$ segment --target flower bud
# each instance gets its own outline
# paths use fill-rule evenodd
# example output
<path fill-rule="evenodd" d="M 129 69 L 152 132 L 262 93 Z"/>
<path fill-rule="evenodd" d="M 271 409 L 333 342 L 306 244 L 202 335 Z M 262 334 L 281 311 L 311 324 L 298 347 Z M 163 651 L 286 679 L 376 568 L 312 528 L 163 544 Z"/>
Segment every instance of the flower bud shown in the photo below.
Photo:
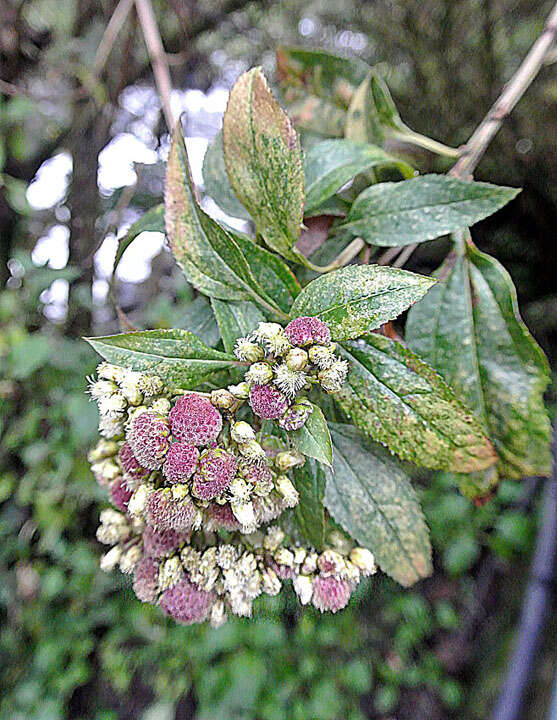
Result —
<path fill-rule="evenodd" d="M 335 529 L 336 530 L 331 531 L 328 537 L 328 541 L 332 548 L 336 550 L 343 555 L 348 555 L 354 544 L 340 531 Z"/>
<path fill-rule="evenodd" d="M 133 516 L 138 516 L 143 515 L 149 496 L 154 490 L 153 485 L 145 483 L 138 486 L 131 497 L 128 503 L 128 513 Z"/>
<path fill-rule="evenodd" d="M 228 386 L 228 390 L 239 400 L 244 400 L 248 399 L 250 390 L 249 384 L 246 382 L 242 382 L 236 385 L 232 385 Z"/>
<path fill-rule="evenodd" d="M 102 440 L 97 443 L 97 445 L 89 451 L 87 458 L 90 463 L 94 463 L 98 461 L 112 457 L 118 452 L 119 447 L 116 442 L 107 440 Z"/>
<path fill-rule="evenodd" d="M 349 557 L 352 563 L 361 571 L 362 575 L 367 576 L 374 574 L 377 570 L 373 554 L 366 548 L 360 547 L 356 547 L 351 550 Z"/>
<path fill-rule="evenodd" d="M 166 398 L 159 398 L 152 402 L 150 407 L 153 411 L 162 416 L 167 417 L 171 409 L 171 405 L 170 401 Z"/>
<path fill-rule="evenodd" d="M 137 406 L 143 402 L 143 395 L 139 387 L 138 382 L 141 376 L 140 373 L 128 370 L 125 374 L 123 379 L 120 385 L 122 393 L 130 405 Z"/>
<path fill-rule="evenodd" d="M 278 526 L 272 526 L 268 528 L 267 533 L 263 541 L 263 547 L 268 550 L 272 552 L 276 550 L 280 545 L 283 541 L 285 537 L 284 531 Z"/>
<path fill-rule="evenodd" d="M 245 421 L 238 421 L 233 424 L 231 428 L 231 436 L 233 440 L 237 443 L 242 444 L 248 443 L 250 441 L 255 440 L 256 436 L 254 429 Z"/>
<path fill-rule="evenodd" d="M 292 371 L 301 371 L 307 366 L 308 362 L 308 353 L 301 348 L 295 348 L 291 349 L 286 356 L 285 361 L 288 368 Z"/>
<path fill-rule="evenodd" d="M 313 410 L 313 407 L 310 401 L 305 398 L 301 398 L 287 409 L 278 422 L 281 427 L 288 431 L 294 431 L 300 429 L 306 422 Z"/>
<path fill-rule="evenodd" d="M 334 361 L 335 357 L 330 345 L 325 346 L 323 345 L 314 345 L 309 349 L 308 354 L 310 362 L 318 367 L 319 369 L 324 370 L 330 367 Z"/>
<path fill-rule="evenodd" d="M 335 393 L 339 391 L 344 383 L 348 372 L 348 363 L 344 360 L 336 360 L 328 369 L 318 372 L 318 378 L 321 385 L 324 390 L 329 393 Z"/>
<path fill-rule="evenodd" d="M 277 575 L 273 569 L 267 566 L 262 573 L 262 584 L 263 592 L 270 595 L 276 595 L 280 592 L 281 588 L 281 583 Z"/>
<path fill-rule="evenodd" d="M 110 572 L 115 568 L 119 561 L 122 554 L 121 546 L 117 545 L 110 549 L 107 553 L 103 554 L 100 559 L 100 569 L 104 572 Z"/>
<path fill-rule="evenodd" d="M 294 555 L 288 548 L 282 547 L 276 550 L 273 555 L 274 559 L 278 565 L 283 565 L 287 567 L 292 568 L 294 564 Z"/>
<path fill-rule="evenodd" d="M 275 465 L 280 472 L 286 472 L 296 466 L 302 466 L 305 462 L 305 456 L 297 451 L 284 451 L 279 453 L 275 456 L 274 461 Z"/>
<path fill-rule="evenodd" d="M 125 368 L 104 362 L 98 365 L 97 370 L 98 377 L 104 379 L 117 383 L 121 382 L 126 372 Z"/>
<path fill-rule="evenodd" d="M 163 591 L 174 586 L 182 579 L 183 573 L 179 555 L 175 555 L 162 563 L 159 570 L 159 589 Z"/>
<path fill-rule="evenodd" d="M 250 497 L 250 490 L 248 485 L 243 478 L 237 476 L 233 480 L 230 485 L 228 489 L 230 493 L 233 497 L 235 501 L 240 502 L 247 502 Z"/>
<path fill-rule="evenodd" d="M 234 348 L 234 354 L 240 361 L 252 363 L 257 362 L 263 359 L 265 354 L 263 348 L 259 345 L 251 341 L 247 338 L 239 338 L 236 342 Z"/>
<path fill-rule="evenodd" d="M 251 440 L 246 443 L 239 446 L 239 450 L 242 456 L 249 460 L 253 462 L 260 462 L 265 460 L 266 456 L 265 452 L 260 444 L 255 440 Z"/>
<path fill-rule="evenodd" d="M 138 381 L 138 388 L 146 397 L 150 397 L 161 394 L 165 391 L 164 381 L 159 376 L 153 375 L 140 374 Z"/>
<path fill-rule="evenodd" d="M 296 565 L 299 565 L 303 563 L 306 557 L 307 553 L 306 549 L 302 547 L 296 547 L 293 549 L 294 557 L 294 561 Z"/>
<path fill-rule="evenodd" d="M 317 568 L 317 561 L 318 557 L 317 553 L 313 552 L 308 554 L 303 563 L 301 569 L 302 573 L 309 575 L 315 572 Z"/>
<path fill-rule="evenodd" d="M 235 516 L 245 532 L 253 532 L 256 528 L 256 523 L 253 505 L 250 501 L 238 501 L 231 500 L 230 505 Z"/>
<path fill-rule="evenodd" d="M 301 575 L 294 575 L 293 584 L 294 589 L 302 605 L 307 605 L 311 600 L 313 592 L 313 582 L 311 578 L 306 575 L 299 574 Z"/>
<path fill-rule="evenodd" d="M 273 371 L 270 365 L 264 362 L 258 362 L 251 365 L 245 376 L 245 380 L 251 385 L 267 385 L 273 378 Z"/>
<path fill-rule="evenodd" d="M 130 574 L 141 557 L 141 551 L 140 546 L 136 544 L 131 547 L 123 553 L 120 559 L 119 565 L 122 572 L 126 574 Z"/>
<path fill-rule="evenodd" d="M 222 388 L 211 391 L 211 403 L 216 407 L 222 410 L 233 412 L 238 408 L 239 404 L 237 399 L 227 390 Z"/>

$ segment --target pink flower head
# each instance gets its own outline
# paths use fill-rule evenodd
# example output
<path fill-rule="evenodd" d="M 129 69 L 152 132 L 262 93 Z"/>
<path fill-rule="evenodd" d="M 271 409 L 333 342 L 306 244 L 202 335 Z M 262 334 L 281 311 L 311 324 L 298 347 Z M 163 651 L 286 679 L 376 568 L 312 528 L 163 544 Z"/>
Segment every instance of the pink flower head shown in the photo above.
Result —
<path fill-rule="evenodd" d="M 132 495 L 133 491 L 129 489 L 124 478 L 119 476 L 111 485 L 110 490 L 111 500 L 114 506 L 123 512 L 127 512 L 128 503 Z"/>
<path fill-rule="evenodd" d="M 133 589 L 138 599 L 144 602 L 155 602 L 157 597 L 158 581 L 158 562 L 153 558 L 144 556 L 139 560 L 135 566 L 133 574 Z"/>
<path fill-rule="evenodd" d="M 168 555 L 186 541 L 189 537 L 187 533 L 177 532 L 174 530 L 161 530 L 151 526 L 147 525 L 143 533 L 143 550 L 145 555 L 154 558 L 160 558 Z"/>
<path fill-rule="evenodd" d="M 178 532 L 183 532 L 191 529 L 195 519 L 196 515 L 195 507 L 189 498 L 181 499 L 174 499 L 169 489 L 160 489 L 151 493 L 147 499 L 146 512 L 148 523 L 153 526 L 162 531 L 174 530 Z"/>
<path fill-rule="evenodd" d="M 119 458 L 125 477 L 133 481 L 141 481 L 149 476 L 150 472 L 141 466 L 137 460 L 129 443 L 130 442 L 124 442 L 119 452 Z"/>
<path fill-rule="evenodd" d="M 217 529 L 221 528 L 231 532 L 240 529 L 240 524 L 236 518 L 229 504 L 221 505 L 214 503 L 207 508 L 207 515 L 209 520 L 209 524 L 213 529 Z"/>
<path fill-rule="evenodd" d="M 208 399 L 200 395 L 190 393 L 179 398 L 169 414 L 169 418 L 173 436 L 176 440 L 198 446 L 207 446 L 215 442 L 222 429 L 223 423 L 221 415 Z"/>
<path fill-rule="evenodd" d="M 350 598 L 351 590 L 349 583 L 344 580 L 331 576 L 318 575 L 313 582 L 313 605 L 322 612 L 329 611 L 334 613 L 346 607 Z"/>
<path fill-rule="evenodd" d="M 271 385 L 259 385 L 255 384 L 250 391 L 249 402 L 255 414 L 264 419 L 277 419 L 285 412 L 288 407 L 288 401 L 285 395 Z"/>
<path fill-rule="evenodd" d="M 237 460 L 234 455 L 218 447 L 207 449 L 201 454 L 197 472 L 194 477 L 193 493 L 199 498 L 205 500 L 210 500 L 215 498 L 227 489 L 236 473 L 237 467 Z"/>
<path fill-rule="evenodd" d="M 160 600 L 160 606 L 166 614 L 181 623 L 186 624 L 200 623 L 207 619 L 210 613 L 212 606 L 216 599 L 215 593 L 202 590 L 194 584 L 185 576 L 178 584 L 162 593 Z"/>
<path fill-rule="evenodd" d="M 240 471 L 245 480 L 254 484 L 258 482 L 270 482 L 272 479 L 271 469 L 264 463 L 248 463 L 244 462 L 241 466 Z"/>
<path fill-rule="evenodd" d="M 298 317 L 291 321 L 285 328 L 285 334 L 292 345 L 301 347 L 313 344 L 327 345 L 331 340 L 330 330 L 325 323 L 315 317 Z"/>
<path fill-rule="evenodd" d="M 168 437 L 170 433 L 168 423 L 155 412 L 146 411 L 136 417 L 132 422 L 127 434 L 127 440 L 136 459 L 142 467 L 152 470 L 157 469 L 161 466 L 169 445 Z"/>
<path fill-rule="evenodd" d="M 171 444 L 166 456 L 163 468 L 163 474 L 169 483 L 182 483 L 192 476 L 196 468 L 199 457 L 199 450 L 194 446 L 190 444 L 181 442 Z"/>

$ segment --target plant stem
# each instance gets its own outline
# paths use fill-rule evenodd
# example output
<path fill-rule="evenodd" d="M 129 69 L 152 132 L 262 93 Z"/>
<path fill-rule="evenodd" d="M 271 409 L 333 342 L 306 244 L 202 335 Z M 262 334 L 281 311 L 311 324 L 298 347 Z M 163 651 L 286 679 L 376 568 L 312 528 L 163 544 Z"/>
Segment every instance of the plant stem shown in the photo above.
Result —
<path fill-rule="evenodd" d="M 322 273 L 326 273 L 344 266 L 350 262 L 362 249 L 365 245 L 365 241 L 361 238 L 355 238 L 329 265 L 323 266 L 319 266 L 315 265 L 305 257 L 304 262 L 309 269 Z"/>
<path fill-rule="evenodd" d="M 439 155 L 455 159 L 460 157 L 462 153 L 460 149 L 449 147 L 431 138 L 422 135 L 409 129 L 405 131 L 395 130 L 389 130 L 388 134 L 390 138 L 394 139 L 407 144 L 411 144 L 422 148 Z"/>
<path fill-rule="evenodd" d="M 113 13 L 109 21 L 102 38 L 98 46 L 93 65 L 93 74 L 98 77 L 101 73 L 110 55 L 112 48 L 117 37 L 124 24 L 129 13 L 134 3 L 134 0 L 120 0 Z"/>
<path fill-rule="evenodd" d="M 171 106 L 171 100 L 172 84 L 168 64 L 157 23 L 150 0 L 135 0 L 135 4 L 153 70 L 154 77 L 168 129 L 172 132 L 175 122 Z"/>

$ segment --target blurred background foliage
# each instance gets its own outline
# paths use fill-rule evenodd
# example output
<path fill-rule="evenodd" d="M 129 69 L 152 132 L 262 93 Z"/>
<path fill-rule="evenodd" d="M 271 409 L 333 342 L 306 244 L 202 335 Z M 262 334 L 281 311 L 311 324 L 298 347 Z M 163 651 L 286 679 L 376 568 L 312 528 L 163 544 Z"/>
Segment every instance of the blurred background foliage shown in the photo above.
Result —
<path fill-rule="evenodd" d="M 84 452 L 96 433 L 96 411 L 84 394 L 84 376 L 95 368 L 95 357 L 78 337 L 117 330 L 116 304 L 122 307 L 138 327 L 187 327 L 209 338 L 215 331 L 204 305 L 178 273 L 156 236 L 145 234 L 125 253 L 117 276 L 110 276 L 117 240 L 144 210 L 160 202 L 167 138 L 135 12 L 129 14 L 104 63 L 98 46 L 118 3 L 63 0 L 0 0 L 0 685 L 0 717 L 19 719 L 238 718 L 243 720 L 399 718 L 403 719 L 486 718 L 499 688 L 520 608 L 537 522 L 538 484 L 503 482 L 497 497 L 478 509 L 459 493 L 450 474 L 421 478 L 420 489 L 434 544 L 436 575 L 407 592 L 384 577 L 375 577 L 339 616 L 322 616 L 308 608 L 301 613 L 292 595 L 259 602 L 254 621 L 235 620 L 220 629 L 178 627 L 134 598 L 124 577 L 99 573 L 95 533 L 99 504 L 105 502 L 88 469 Z M 404 119 L 416 130 L 454 146 L 464 143 L 540 32 L 551 3 L 514 0 L 383 0 L 365 4 L 355 0 L 174 2 L 154 3 L 173 75 L 175 108 L 186 111 L 185 131 L 192 148 L 201 148 L 217 133 L 227 91 L 241 70 L 259 63 L 272 78 L 277 43 L 305 44 L 361 57 L 382 71 Z M 557 340 L 555 228 L 557 224 L 557 98 L 554 66 L 545 68 L 502 129 L 475 177 L 525 188 L 515 203 L 475 228 L 476 244 L 502 261 L 517 285 L 521 307 L 533 333 L 553 359 Z M 538 664 L 537 682 L 528 703 L 527 718 L 543 718 L 554 670 L 557 623 L 553 618 Z M 442 240 L 421 245 L 408 267 L 426 273 L 437 267 L 445 249 Z M 423 153 L 419 167 L 444 171 L 443 162 Z"/>

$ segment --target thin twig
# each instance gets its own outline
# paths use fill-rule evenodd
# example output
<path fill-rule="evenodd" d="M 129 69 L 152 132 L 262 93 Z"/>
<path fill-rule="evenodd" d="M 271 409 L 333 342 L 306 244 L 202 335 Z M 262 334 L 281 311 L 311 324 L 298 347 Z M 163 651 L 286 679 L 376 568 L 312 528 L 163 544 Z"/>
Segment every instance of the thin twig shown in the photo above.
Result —
<path fill-rule="evenodd" d="M 416 244 L 405 246 L 397 259 L 393 264 L 393 267 L 399 268 L 404 266 L 407 261 L 414 251 Z"/>
<path fill-rule="evenodd" d="M 120 0 L 113 13 L 108 23 L 97 49 L 93 65 L 93 71 L 94 75 L 99 76 L 103 70 L 109 57 L 115 41 L 122 28 L 131 9 L 135 0 Z"/>
<path fill-rule="evenodd" d="M 171 100 L 172 84 L 167 60 L 157 23 L 150 0 L 135 0 L 135 4 L 151 63 L 156 84 L 167 126 L 171 132 L 174 128 L 175 123 L 171 106 Z"/>
<path fill-rule="evenodd" d="M 387 265 L 402 251 L 402 247 L 393 247 L 389 248 L 380 255 L 377 261 L 377 265 Z"/>
<path fill-rule="evenodd" d="M 355 238 L 331 263 L 325 266 L 321 266 L 315 265 L 306 258 L 305 263 L 308 268 L 317 272 L 326 273 L 340 268 L 346 265 L 355 258 L 365 245 L 365 241 L 361 238 Z"/>

